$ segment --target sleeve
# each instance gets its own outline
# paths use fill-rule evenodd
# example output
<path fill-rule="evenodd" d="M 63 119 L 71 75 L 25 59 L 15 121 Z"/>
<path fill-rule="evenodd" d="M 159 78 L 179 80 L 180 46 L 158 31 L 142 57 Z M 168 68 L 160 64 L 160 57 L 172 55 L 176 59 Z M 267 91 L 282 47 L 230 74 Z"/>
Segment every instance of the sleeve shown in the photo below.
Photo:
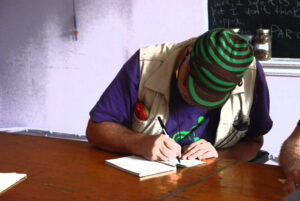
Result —
<path fill-rule="evenodd" d="M 269 112 L 270 112 L 270 105 L 269 92 L 267 84 L 265 75 L 261 65 L 258 61 L 256 61 L 257 71 L 255 86 L 254 91 L 254 95 L 252 107 L 250 113 L 250 124 L 247 132 L 246 135 L 247 138 L 250 137 L 260 136 L 265 134 L 272 128 L 273 122 L 271 119 Z"/>
<path fill-rule="evenodd" d="M 127 128 L 131 128 L 132 122 L 133 109 L 135 104 L 137 100 L 139 80 L 139 51 L 137 51 L 124 65 L 121 69 L 117 75 L 108 87 L 104 92 L 96 104 L 90 112 L 91 119 L 98 123 L 105 121 L 110 121 L 118 123 L 123 125 L 127 127 Z"/>

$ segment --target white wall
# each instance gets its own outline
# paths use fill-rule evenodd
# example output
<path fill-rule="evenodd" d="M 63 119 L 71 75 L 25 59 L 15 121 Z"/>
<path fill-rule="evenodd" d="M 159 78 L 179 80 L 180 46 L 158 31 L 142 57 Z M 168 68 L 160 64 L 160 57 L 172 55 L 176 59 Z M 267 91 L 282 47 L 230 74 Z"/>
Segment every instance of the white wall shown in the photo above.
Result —
<path fill-rule="evenodd" d="M 179 0 L 128 0 L 124 1 L 114 0 L 76 0 L 77 21 L 79 34 L 77 42 L 72 38 L 73 24 L 72 18 L 73 14 L 72 0 L 0 0 L 0 7 L 0 127 L 30 127 L 69 133 L 84 134 L 90 110 L 126 60 L 140 47 L 165 42 L 178 42 L 193 36 L 197 36 L 207 30 L 207 23 L 204 23 L 206 14 L 205 2 L 196 0 L 183 1 Z"/>
<path fill-rule="evenodd" d="M 263 149 L 268 150 L 270 154 L 274 156 L 278 156 L 282 142 L 290 135 L 296 126 L 298 121 L 300 118 L 300 77 L 285 77 L 271 76 L 267 76 L 267 82 L 269 87 L 270 97 L 270 114 L 273 121 L 273 128 L 269 133 L 265 135 L 264 140 L 264 144 Z"/>

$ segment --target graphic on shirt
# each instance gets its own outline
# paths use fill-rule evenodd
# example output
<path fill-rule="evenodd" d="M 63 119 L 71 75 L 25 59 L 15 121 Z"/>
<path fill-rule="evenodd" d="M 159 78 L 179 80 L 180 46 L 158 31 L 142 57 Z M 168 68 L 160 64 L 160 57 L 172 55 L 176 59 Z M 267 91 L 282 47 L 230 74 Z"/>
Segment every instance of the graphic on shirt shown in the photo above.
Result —
<path fill-rule="evenodd" d="M 174 134 L 172 138 L 174 140 L 177 142 L 182 141 L 180 140 L 184 139 L 187 135 L 189 139 L 191 141 L 197 141 L 201 139 L 197 136 L 196 135 L 196 131 L 195 133 L 196 128 L 198 128 L 202 122 L 203 122 L 204 118 L 203 116 L 199 116 L 198 119 L 198 123 L 192 127 L 189 131 L 180 131 Z"/>

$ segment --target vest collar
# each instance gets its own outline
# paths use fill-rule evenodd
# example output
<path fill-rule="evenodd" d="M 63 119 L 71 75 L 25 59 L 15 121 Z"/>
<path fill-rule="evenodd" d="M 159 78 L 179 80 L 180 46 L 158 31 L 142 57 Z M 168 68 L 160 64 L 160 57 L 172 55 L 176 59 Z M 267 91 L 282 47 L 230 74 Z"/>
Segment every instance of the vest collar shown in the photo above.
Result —
<path fill-rule="evenodd" d="M 182 50 L 184 48 L 193 43 L 196 39 L 197 38 L 193 38 L 177 44 L 173 46 L 171 46 L 171 48 L 167 47 L 168 51 L 167 55 L 166 55 L 165 59 L 161 59 L 162 64 L 159 67 L 145 82 L 145 87 L 152 90 L 160 93 L 165 95 L 166 99 L 169 100 L 170 88 L 172 75 L 176 68 L 176 64 L 179 54 Z M 168 46 L 167 44 L 163 44 L 162 46 Z M 162 47 L 163 50 L 166 47 Z"/>

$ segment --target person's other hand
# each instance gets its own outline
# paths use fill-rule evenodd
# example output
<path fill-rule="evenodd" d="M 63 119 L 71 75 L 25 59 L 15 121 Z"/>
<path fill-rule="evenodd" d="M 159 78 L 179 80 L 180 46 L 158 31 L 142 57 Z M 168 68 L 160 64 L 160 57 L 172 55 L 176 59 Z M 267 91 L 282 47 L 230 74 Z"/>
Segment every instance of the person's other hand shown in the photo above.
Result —
<path fill-rule="evenodd" d="M 217 158 L 218 157 L 218 153 L 211 143 L 203 139 L 201 139 L 183 148 L 184 152 L 182 158 L 182 159 L 187 160 L 200 159 L 205 159 L 215 157 Z"/>
<path fill-rule="evenodd" d="M 165 161 L 171 159 L 175 159 L 177 155 L 178 156 L 181 157 L 181 146 L 178 144 L 172 139 L 166 135 L 160 134 L 162 135 L 149 135 L 145 137 L 145 140 L 143 145 L 144 153 L 143 155 L 146 159 L 151 160 L 161 160 Z"/>
<path fill-rule="evenodd" d="M 287 175 L 287 179 L 285 183 L 284 184 L 283 189 L 286 195 L 287 194 L 288 194 L 296 190 L 296 189 L 300 189 L 300 186 L 296 186 L 296 183 L 300 182 L 300 169 L 292 169 Z"/>

